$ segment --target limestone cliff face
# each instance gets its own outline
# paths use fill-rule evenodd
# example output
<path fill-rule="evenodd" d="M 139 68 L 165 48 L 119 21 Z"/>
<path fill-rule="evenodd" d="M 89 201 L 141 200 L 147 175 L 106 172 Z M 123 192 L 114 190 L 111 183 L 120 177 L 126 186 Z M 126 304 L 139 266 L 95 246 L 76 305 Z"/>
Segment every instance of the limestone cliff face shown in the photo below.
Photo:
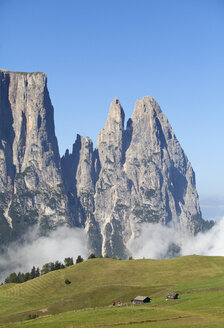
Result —
<path fill-rule="evenodd" d="M 94 201 L 95 185 L 95 180 L 97 176 L 99 161 L 96 151 L 93 151 L 93 144 L 89 137 L 84 138 L 77 134 L 77 139 L 73 145 L 73 149 L 70 155 L 68 149 L 62 159 L 62 168 L 64 184 L 69 200 L 69 208 L 71 213 L 71 217 L 73 217 L 73 222 L 69 222 L 71 226 L 75 226 L 82 227 L 86 229 L 90 249 L 99 254 L 101 253 L 102 245 L 102 236 L 99 224 L 95 219 L 94 214 L 93 216 L 95 205 Z"/>
<path fill-rule="evenodd" d="M 197 192 L 195 185 L 195 177 L 190 163 L 175 136 L 167 119 L 154 99 L 150 97 L 144 97 L 143 100 L 137 100 L 132 118 L 132 135 L 130 145 L 126 153 L 126 160 L 124 166 L 124 170 L 128 178 L 132 181 L 130 214 L 129 218 L 135 228 L 138 226 L 137 222 L 158 222 L 166 224 L 172 220 L 178 222 L 184 227 L 193 233 L 197 231 L 197 225 L 193 218 L 201 216 Z"/>
<path fill-rule="evenodd" d="M 42 73 L 17 73 L 5 71 L 0 71 L 0 114 L 1 118 L 0 125 L 0 192 L 1 224 L 6 226 L 6 220 L 11 230 L 11 234 L 18 235 L 28 227 L 33 224 L 37 224 L 43 228 L 46 226 L 51 227 L 56 226 L 67 221 L 67 197 L 65 194 L 61 176 L 60 161 L 57 140 L 55 136 L 54 126 L 53 109 L 49 96 L 46 83 L 47 83 L 46 75 Z"/>
<path fill-rule="evenodd" d="M 94 216 L 100 227 L 102 238 L 102 253 L 120 257 L 128 257 L 128 243 L 138 235 L 141 224 L 146 222 L 168 224 L 171 220 L 193 233 L 200 229 L 201 216 L 198 198 L 196 190 L 194 173 L 188 160 L 175 136 L 167 119 L 154 99 L 149 96 L 137 101 L 132 118 L 128 120 L 126 131 L 124 128 L 124 113 L 118 98 L 112 102 L 107 121 L 98 138 L 97 147 L 101 169 L 96 183 L 94 199 L 95 207 Z"/>
<path fill-rule="evenodd" d="M 111 105 L 108 117 L 104 127 L 99 134 L 97 142 L 97 148 L 99 159 L 101 169 L 97 180 L 94 200 L 95 202 L 95 208 L 94 215 L 96 220 L 99 224 L 102 236 L 102 253 L 111 256 L 125 257 L 127 255 L 124 243 L 124 234 L 126 229 L 125 225 L 128 212 L 126 206 L 128 207 L 127 200 L 129 196 L 128 182 L 123 169 L 124 146 L 123 142 L 124 136 L 124 112 L 118 99 L 115 99 L 111 104 Z"/>
<path fill-rule="evenodd" d="M 142 224 L 146 222 L 167 224 L 173 221 L 193 234 L 203 229 L 203 225 L 195 183 L 195 177 L 192 167 L 174 134 L 167 119 L 154 99 L 148 96 L 136 102 L 132 118 L 128 120 L 126 130 L 124 126 L 125 114 L 117 97 L 112 101 L 107 120 L 98 137 L 96 149 L 94 151 L 92 140 L 78 135 L 71 154 L 67 150 L 64 156 L 60 159 L 54 125 L 53 109 L 48 93 L 46 76 L 42 73 L 16 73 L 0 70 L 0 235 L 0 245 L 20 237 L 32 225 L 36 224 L 43 233 L 60 225 L 86 228 L 90 248 L 94 253 L 125 258 L 129 255 L 128 246 L 131 240 L 138 236 Z"/>
<path fill-rule="evenodd" d="M 96 150 L 94 152 L 90 139 L 78 136 L 71 155 L 67 153 L 62 160 L 62 164 L 70 159 L 73 164 L 68 164 L 64 170 L 66 179 L 74 186 L 70 189 L 75 195 L 81 224 L 85 227 L 91 248 L 95 252 L 123 258 L 128 256 L 128 246 L 131 240 L 138 236 L 142 223 L 161 223 L 165 225 L 172 221 L 178 226 L 187 230 L 193 234 L 202 229 L 203 225 L 195 183 L 195 177 L 191 165 L 174 134 L 167 119 L 154 99 L 150 97 L 145 97 L 136 103 L 132 118 L 128 120 L 126 129 L 124 129 L 124 112 L 118 99 L 114 100 L 111 105 L 106 123 L 98 137 Z M 69 174 L 68 168 L 74 167 Z"/>

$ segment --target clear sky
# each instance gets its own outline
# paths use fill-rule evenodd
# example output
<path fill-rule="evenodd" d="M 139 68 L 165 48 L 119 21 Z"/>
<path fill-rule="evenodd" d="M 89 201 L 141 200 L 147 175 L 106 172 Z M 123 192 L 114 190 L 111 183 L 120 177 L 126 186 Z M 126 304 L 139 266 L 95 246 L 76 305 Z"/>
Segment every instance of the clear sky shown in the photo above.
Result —
<path fill-rule="evenodd" d="M 196 174 L 196 179 L 203 216 L 207 218 L 224 215 L 224 174 L 223 170 L 224 154 L 223 144 L 224 130 L 224 0 L 59 0 L 0 0 L 0 29 L 1 33 L 0 52 L 0 68 L 16 71 L 44 71 L 48 77 L 48 86 L 55 111 L 56 134 L 58 139 L 61 154 L 74 143 L 77 133 L 91 137 L 96 145 L 97 135 L 105 123 L 110 104 L 114 97 L 119 97 L 127 118 L 131 117 L 136 100 L 147 95 L 154 96 L 171 124 L 177 137 L 188 157 Z"/>

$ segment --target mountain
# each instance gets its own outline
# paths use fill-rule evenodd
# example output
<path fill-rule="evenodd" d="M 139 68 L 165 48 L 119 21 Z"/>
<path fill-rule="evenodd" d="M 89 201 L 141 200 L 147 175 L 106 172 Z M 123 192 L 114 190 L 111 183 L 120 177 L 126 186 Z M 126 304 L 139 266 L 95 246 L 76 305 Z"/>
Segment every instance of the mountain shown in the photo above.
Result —
<path fill-rule="evenodd" d="M 128 120 L 126 130 L 124 124 L 125 115 L 122 107 L 118 99 L 112 101 L 108 117 L 104 127 L 98 137 L 96 150 L 94 152 L 91 141 L 78 136 L 71 156 L 75 167 L 75 160 L 79 159 L 79 163 L 72 172 L 73 176 L 68 174 L 69 170 L 64 170 L 67 181 L 75 181 L 76 195 L 79 200 L 86 219 L 85 226 L 89 236 L 92 249 L 97 253 L 101 252 L 110 256 L 127 257 L 128 253 L 127 247 L 129 242 L 138 236 L 141 224 L 146 222 L 167 224 L 172 221 L 193 234 L 203 229 L 203 222 L 200 210 L 198 196 L 195 185 L 195 177 L 192 167 L 174 134 L 167 119 L 156 102 L 152 97 L 146 97 L 136 102 L 132 118 Z M 62 163 L 69 157 L 68 153 L 62 159 Z"/>
<path fill-rule="evenodd" d="M 0 207 L 0 243 L 3 244 L 22 237 L 29 227 L 38 226 L 39 233 L 43 234 L 61 225 L 86 228 L 90 248 L 96 253 L 124 258 L 129 255 L 128 246 L 129 242 L 138 236 L 141 224 L 146 222 L 167 224 L 171 222 L 176 223 L 193 234 L 204 229 L 206 223 L 202 220 L 196 188 L 194 172 L 167 119 L 156 102 L 152 97 L 146 97 L 136 102 L 132 118 L 128 120 L 126 128 L 124 128 L 125 115 L 122 106 L 117 98 L 112 101 L 107 120 L 98 137 L 96 149 L 89 137 L 85 138 L 78 135 L 71 154 L 67 150 L 64 156 L 60 159 L 54 125 L 53 109 L 47 88 L 47 79 L 45 73 L 18 73 L 1 70 L 0 75 Z"/>
<path fill-rule="evenodd" d="M 29 227 L 37 224 L 41 231 L 56 225 L 65 224 L 68 220 L 68 201 L 65 191 L 62 179 L 60 163 L 60 158 L 57 141 L 55 134 L 53 108 L 49 96 L 46 84 L 47 80 L 46 75 L 42 73 L 17 73 L 0 70 L 0 77 L 0 194 L 0 237 L 1 243 L 9 241 L 20 237 Z"/>

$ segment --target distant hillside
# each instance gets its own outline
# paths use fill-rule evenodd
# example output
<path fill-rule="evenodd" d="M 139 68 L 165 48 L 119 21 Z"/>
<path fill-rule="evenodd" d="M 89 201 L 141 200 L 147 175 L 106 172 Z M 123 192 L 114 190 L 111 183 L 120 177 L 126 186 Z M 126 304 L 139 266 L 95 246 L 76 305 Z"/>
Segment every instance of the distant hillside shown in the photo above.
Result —
<path fill-rule="evenodd" d="M 177 303 L 176 311 L 179 305 L 179 314 L 186 308 L 192 312 L 192 317 L 196 315 L 190 303 L 194 298 L 201 302 L 210 300 L 210 307 L 219 307 L 220 302 L 224 300 L 224 288 L 223 284 L 224 274 L 224 258 L 218 257 L 187 256 L 178 258 L 165 260 L 134 260 L 92 259 L 65 269 L 52 272 L 22 284 L 7 284 L 0 287 L 0 324 L 4 326 L 8 323 L 27 319 L 31 315 L 41 317 L 79 309 L 95 308 L 101 309 L 111 307 L 113 301 L 120 301 L 123 309 L 124 304 L 130 304 L 131 299 L 139 295 L 148 296 L 152 298 L 151 306 L 155 308 L 161 307 L 165 311 L 172 311 L 166 307 Z M 174 303 L 166 303 L 165 297 L 168 292 L 178 292 L 181 298 Z M 203 304 L 206 313 L 212 310 Z M 70 284 L 65 284 L 66 279 L 70 280 Z M 221 318 L 224 318 L 223 308 Z M 31 322 L 38 322 L 39 318 Z M 59 317 L 55 316 L 56 322 Z M 75 315 L 72 314 L 75 322 Z M 25 327 L 29 327 L 28 322 Z"/>

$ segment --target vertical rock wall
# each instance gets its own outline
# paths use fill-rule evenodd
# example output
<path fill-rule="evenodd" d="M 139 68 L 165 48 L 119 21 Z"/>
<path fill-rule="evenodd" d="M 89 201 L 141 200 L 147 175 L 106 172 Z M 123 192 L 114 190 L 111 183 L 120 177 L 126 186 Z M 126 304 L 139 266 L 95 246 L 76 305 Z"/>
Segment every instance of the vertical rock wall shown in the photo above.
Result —
<path fill-rule="evenodd" d="M 173 222 L 194 234 L 203 228 L 193 169 L 178 141 L 167 119 L 156 102 L 152 97 L 146 97 L 136 102 L 132 118 L 128 120 L 126 130 L 124 126 L 125 116 L 122 106 L 117 98 L 112 101 L 107 120 L 98 137 L 96 150 L 89 137 L 85 138 L 78 135 L 71 154 L 67 150 L 64 156 L 60 159 L 54 125 L 53 109 L 47 88 L 47 79 L 44 73 L 16 73 L 0 70 L 0 240 L 0 244 L 19 238 L 33 225 L 38 225 L 41 232 L 44 233 L 61 225 L 85 228 L 91 250 L 100 254 L 125 258 L 129 255 L 128 245 L 131 240 L 137 237 L 143 223 L 159 223 L 166 224 Z"/>
<path fill-rule="evenodd" d="M 47 83 L 46 75 L 42 73 L 17 73 L 4 71 L 0 71 L 0 113 L 1 117 L 0 130 L 0 170 L 1 174 L 0 183 L 0 192 L 1 224 L 5 224 L 6 219 L 14 237 L 19 236 L 34 224 L 38 224 L 42 230 L 43 229 L 63 224 L 67 221 L 67 198 L 63 184 L 61 175 L 60 160 L 57 141 L 55 134 L 53 108 L 49 96 L 46 83 Z"/>

